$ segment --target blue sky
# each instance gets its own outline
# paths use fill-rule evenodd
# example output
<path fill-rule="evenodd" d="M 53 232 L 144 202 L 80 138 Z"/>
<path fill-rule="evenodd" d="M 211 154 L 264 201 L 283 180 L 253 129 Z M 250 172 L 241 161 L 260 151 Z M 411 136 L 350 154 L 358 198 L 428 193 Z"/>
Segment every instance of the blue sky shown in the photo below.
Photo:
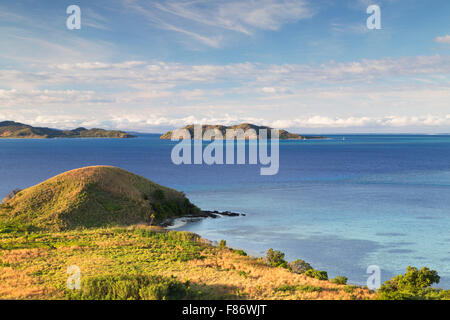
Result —
<path fill-rule="evenodd" d="M 340 132 L 450 132 L 450 2 L 446 0 L 335 0 L 274 0 L 240 1 L 193 0 L 189 1 L 102 0 L 90 1 L 0 0 L 0 120 L 14 120 L 37 125 L 71 128 L 82 125 L 150 132 L 157 132 L 191 123 L 236 123 L 245 121 L 303 132 L 321 133 Z M 81 8 L 81 30 L 66 29 L 66 7 L 76 4 Z M 375 3 L 381 7 L 381 30 L 370 30 L 366 27 L 367 7 Z"/>

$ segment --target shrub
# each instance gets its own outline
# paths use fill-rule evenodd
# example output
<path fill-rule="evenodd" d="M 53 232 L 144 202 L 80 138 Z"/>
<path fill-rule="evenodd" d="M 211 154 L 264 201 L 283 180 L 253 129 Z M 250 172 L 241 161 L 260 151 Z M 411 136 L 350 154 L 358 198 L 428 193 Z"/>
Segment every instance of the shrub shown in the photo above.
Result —
<path fill-rule="evenodd" d="M 275 292 L 292 292 L 296 291 L 298 287 L 294 285 L 288 285 L 286 284 L 274 289 Z"/>
<path fill-rule="evenodd" d="M 314 269 L 310 269 L 305 272 L 305 275 L 319 280 L 328 280 L 328 276 L 326 271 L 322 271 Z"/>
<path fill-rule="evenodd" d="M 356 288 L 357 290 L 358 286 L 354 285 L 347 285 L 343 288 L 344 292 L 349 293 L 353 293 Z"/>
<path fill-rule="evenodd" d="M 318 292 L 322 291 L 322 287 L 309 285 L 301 285 L 303 286 L 299 286 L 298 289 L 299 291 L 308 292 Z"/>
<path fill-rule="evenodd" d="M 398 275 L 384 283 L 377 292 L 379 299 L 398 300 L 433 299 L 440 299 L 445 292 L 444 291 L 431 288 L 431 285 L 439 283 L 440 278 L 437 272 L 426 267 L 419 270 L 414 267 L 408 266 L 405 274 Z"/>
<path fill-rule="evenodd" d="M 234 250 L 235 253 L 242 256 L 247 256 L 247 253 L 244 251 L 240 249 L 236 250 Z"/>
<path fill-rule="evenodd" d="M 219 245 L 219 248 L 226 248 L 226 240 L 220 240 L 218 247 Z"/>
<path fill-rule="evenodd" d="M 194 233 L 186 231 L 170 231 L 166 233 L 167 238 L 171 240 L 179 241 L 184 242 L 200 242 L 201 237 L 198 235 Z"/>
<path fill-rule="evenodd" d="M 347 284 L 347 282 L 348 278 L 344 276 L 337 276 L 336 278 L 332 279 L 332 281 L 333 283 L 343 285 Z"/>
<path fill-rule="evenodd" d="M 169 278 L 158 276 L 128 275 L 123 275 L 119 276 L 100 276 L 88 279 L 82 286 L 80 292 L 68 292 L 69 299 L 96 300 L 163 300 L 182 299 L 186 297 L 188 293 L 187 285 L 176 280 L 173 276 Z"/>
<path fill-rule="evenodd" d="M 267 251 L 266 256 L 266 260 L 267 264 L 273 267 L 281 267 L 286 268 L 288 267 L 287 263 L 284 259 L 285 254 L 277 250 L 274 250 L 271 248 Z"/>
<path fill-rule="evenodd" d="M 289 267 L 293 273 L 304 273 L 309 270 L 313 269 L 311 265 L 303 260 L 299 259 L 296 260 L 289 263 Z"/>
<path fill-rule="evenodd" d="M 274 289 L 275 292 L 293 292 L 297 291 L 308 292 L 318 292 L 322 291 L 322 287 L 309 285 L 288 285 L 286 284 Z"/>
<path fill-rule="evenodd" d="M 246 278 L 248 277 L 247 273 L 244 271 L 240 270 L 239 272 L 238 270 L 238 274 L 243 277 Z"/>

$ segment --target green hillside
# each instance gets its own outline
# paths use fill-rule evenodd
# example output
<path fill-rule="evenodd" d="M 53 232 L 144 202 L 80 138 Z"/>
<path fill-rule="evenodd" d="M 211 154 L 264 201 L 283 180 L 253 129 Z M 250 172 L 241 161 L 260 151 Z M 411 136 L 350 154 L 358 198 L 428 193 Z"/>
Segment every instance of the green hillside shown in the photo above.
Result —
<path fill-rule="evenodd" d="M 0 138 L 34 138 L 32 139 L 41 138 L 88 138 L 92 137 L 97 138 L 129 138 L 136 137 L 125 132 L 116 130 L 106 130 L 97 128 L 87 129 L 82 127 L 71 130 L 62 130 L 43 127 L 36 127 L 12 121 L 4 121 L 0 123 Z"/>
<path fill-rule="evenodd" d="M 12 198 L 5 198 L 0 208 L 0 219 L 7 224 L 16 225 L 24 225 L 32 228 L 56 231 L 84 227 L 93 227 L 136 224 L 141 223 L 158 223 L 170 217 L 196 213 L 200 211 L 180 192 L 157 184 L 142 177 L 119 168 L 106 166 L 94 166 L 69 171 L 54 177 L 37 185 L 16 193 Z"/>

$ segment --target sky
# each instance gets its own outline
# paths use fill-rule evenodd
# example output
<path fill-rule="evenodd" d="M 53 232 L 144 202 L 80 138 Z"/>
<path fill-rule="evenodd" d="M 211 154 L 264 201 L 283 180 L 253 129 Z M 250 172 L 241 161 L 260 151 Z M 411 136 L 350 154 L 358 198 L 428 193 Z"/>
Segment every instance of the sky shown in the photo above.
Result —
<path fill-rule="evenodd" d="M 446 0 L 213 0 L 90 0 L 0 0 L 0 120 L 12 120 L 38 126 L 71 129 L 81 126 L 144 132 L 160 132 L 193 123 L 204 124 L 232 124 L 247 122 L 281 128 L 300 133 L 450 133 L 450 1 Z M 368 29 L 366 21 L 371 16 L 366 10 L 371 5 L 378 5 L 381 13 L 381 29 Z M 66 11 L 70 5 L 79 5 L 81 29 L 68 29 L 66 23 L 70 15 Z"/>

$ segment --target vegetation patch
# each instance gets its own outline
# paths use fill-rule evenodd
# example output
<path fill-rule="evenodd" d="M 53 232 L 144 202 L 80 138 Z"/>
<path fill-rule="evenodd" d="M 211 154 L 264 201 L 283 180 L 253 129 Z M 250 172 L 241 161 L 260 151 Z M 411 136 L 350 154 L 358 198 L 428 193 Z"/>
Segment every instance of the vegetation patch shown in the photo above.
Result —
<path fill-rule="evenodd" d="M 338 276 L 331 280 L 333 283 L 343 285 L 347 284 L 347 282 L 348 278 L 343 276 Z"/>
<path fill-rule="evenodd" d="M 392 300 L 433 300 L 450 299 L 450 290 L 435 289 L 430 286 L 439 283 L 440 278 L 437 272 L 426 267 L 419 269 L 415 267 L 408 266 L 405 274 L 398 275 L 383 284 L 377 292 L 379 299 Z"/>
<path fill-rule="evenodd" d="M 177 300 L 187 298 L 189 293 L 189 287 L 188 283 L 182 283 L 173 277 L 166 277 L 151 275 L 147 276 L 139 275 L 120 275 L 116 276 L 105 276 L 93 277 L 86 280 L 79 291 L 73 290 L 66 293 L 68 299 L 95 300 Z"/>
<path fill-rule="evenodd" d="M 275 292 L 293 292 L 297 291 L 306 292 L 320 292 L 324 289 L 323 288 L 319 286 L 307 285 L 283 285 L 275 289 Z"/>
<path fill-rule="evenodd" d="M 326 271 L 322 271 L 314 269 L 309 269 L 311 270 L 307 270 L 305 273 L 306 276 L 320 280 L 328 280 L 328 276 Z"/>

